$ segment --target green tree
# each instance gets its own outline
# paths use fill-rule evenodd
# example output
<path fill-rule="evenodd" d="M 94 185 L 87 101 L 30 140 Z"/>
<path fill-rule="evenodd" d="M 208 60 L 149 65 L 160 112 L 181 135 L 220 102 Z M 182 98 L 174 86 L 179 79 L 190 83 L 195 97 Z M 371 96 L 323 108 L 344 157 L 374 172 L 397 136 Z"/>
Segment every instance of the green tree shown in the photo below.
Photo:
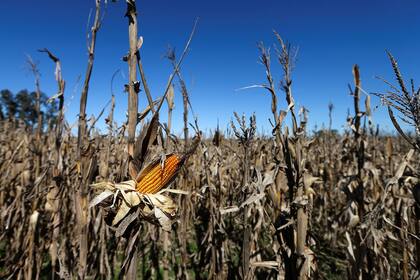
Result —
<path fill-rule="evenodd" d="M 0 119 L 4 118 L 4 113 L 3 108 L 5 108 L 8 119 L 17 118 L 23 121 L 28 125 L 33 126 L 37 124 L 38 120 L 38 116 L 36 108 L 36 92 L 29 92 L 27 89 L 19 91 L 17 94 L 13 94 L 9 89 L 5 89 L 0 91 Z M 44 125 L 54 125 L 56 121 L 57 117 L 57 104 L 56 100 L 49 100 L 45 93 L 41 93 L 40 98 L 41 112 L 40 112 L 43 116 L 44 121 Z"/>
<path fill-rule="evenodd" d="M 37 113 L 35 108 L 36 94 L 34 93 L 30 94 L 27 90 L 21 90 L 16 94 L 15 99 L 15 100 L 17 104 L 17 115 L 19 119 L 23 121 L 28 125 L 34 125 L 37 121 Z"/>
<path fill-rule="evenodd" d="M 10 119 L 14 117 L 16 113 L 17 109 L 17 104 L 15 101 L 13 93 L 9 90 L 5 89 L 0 91 L 0 99 L 2 106 L 4 106 L 6 110 L 7 114 L 7 117 Z"/>
<path fill-rule="evenodd" d="M 3 120 L 4 120 L 3 106 L 0 102 L 0 121 Z"/>
<path fill-rule="evenodd" d="M 48 125 L 51 127 L 49 128 L 54 127 L 57 121 L 58 103 L 56 99 L 54 99 L 48 100 L 47 96 L 43 93 L 41 93 L 41 113 L 43 114 L 44 124 L 44 125 Z"/>

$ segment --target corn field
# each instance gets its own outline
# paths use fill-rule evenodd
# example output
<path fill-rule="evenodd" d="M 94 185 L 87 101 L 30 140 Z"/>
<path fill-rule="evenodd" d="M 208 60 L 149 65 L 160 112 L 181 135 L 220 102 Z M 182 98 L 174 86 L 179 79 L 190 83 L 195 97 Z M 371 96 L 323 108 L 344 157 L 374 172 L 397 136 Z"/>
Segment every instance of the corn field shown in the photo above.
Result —
<path fill-rule="evenodd" d="M 395 75 L 395 81 L 383 81 L 390 89 L 384 93 L 366 93 L 362 88 L 363 70 L 356 65 L 349 72 L 349 80 L 354 82 L 342 92 L 353 97 L 352 109 L 343 123 L 347 127 L 340 132 L 332 128 L 334 105 L 325 108 L 331 122 L 328 127 L 312 131 L 308 127 L 308 109 L 296 105 L 293 92 L 294 49 L 275 31 L 276 51 L 271 51 L 262 44 L 258 45 L 260 67 L 267 79 L 254 86 L 272 98 L 266 107 L 271 114 L 272 130 L 266 136 L 258 133 L 257 116 L 234 113 L 228 129 L 215 128 L 209 135 L 200 131 L 200 119 L 190 115 L 193 108 L 181 68 L 193 43 L 197 20 L 179 57 L 172 49 L 167 56 L 173 66 L 164 94 L 149 91 L 142 61 L 142 38 L 138 34 L 136 1 L 128 0 L 126 17 L 129 40 L 125 58 L 129 73 L 125 89 L 128 98 L 127 119 L 123 124 L 114 121 L 115 96 L 97 118 L 87 119 L 86 112 L 90 78 L 94 70 L 96 35 L 101 32 L 102 2 L 97 0 L 93 23 L 89 33 L 87 68 L 84 76 L 76 131 L 66 120 L 64 103 L 68 95 L 60 58 L 50 49 L 41 49 L 41 54 L 55 72 L 58 93 L 48 96 L 48 102 L 54 105 L 54 117 L 48 117 L 43 111 L 38 66 L 28 56 L 28 66 L 35 79 L 33 101 L 34 117 L 32 122 L 3 104 L 0 123 L 0 279 L 402 279 L 420 279 L 420 91 L 413 80 L 407 81 L 402 77 L 396 59 L 388 52 L 389 71 Z M 374 116 L 370 103 L 374 99 L 381 102 L 396 130 L 394 135 L 385 135 L 373 124 Z M 183 119 L 172 119 L 176 83 L 183 98 Z M 171 126 L 176 122 L 183 123 L 183 137 L 177 137 Z M 139 98 L 147 101 L 147 108 L 139 108 Z M 280 65 L 280 73 L 272 71 L 272 64 Z M 402 129 L 401 122 L 407 123 L 411 132 Z"/>

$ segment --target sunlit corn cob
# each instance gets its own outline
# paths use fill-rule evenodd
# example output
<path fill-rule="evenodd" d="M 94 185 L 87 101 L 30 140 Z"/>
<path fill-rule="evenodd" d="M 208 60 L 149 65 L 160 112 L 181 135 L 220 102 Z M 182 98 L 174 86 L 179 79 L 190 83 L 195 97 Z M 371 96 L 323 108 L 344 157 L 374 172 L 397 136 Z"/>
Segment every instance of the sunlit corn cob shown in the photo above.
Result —
<path fill-rule="evenodd" d="M 162 188 L 168 184 L 175 175 L 178 169 L 181 162 L 180 158 L 177 155 L 173 154 L 166 158 L 163 167 L 160 161 L 155 164 L 155 165 L 151 167 L 150 171 L 143 177 L 138 181 L 136 186 L 136 190 L 141 193 L 151 194 L 156 193 Z"/>

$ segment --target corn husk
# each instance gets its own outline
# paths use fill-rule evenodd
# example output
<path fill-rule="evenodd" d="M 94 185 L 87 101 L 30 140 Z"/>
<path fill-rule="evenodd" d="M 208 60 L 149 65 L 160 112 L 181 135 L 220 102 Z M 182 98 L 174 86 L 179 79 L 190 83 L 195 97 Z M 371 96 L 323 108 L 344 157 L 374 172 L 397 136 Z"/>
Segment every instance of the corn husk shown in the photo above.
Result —
<path fill-rule="evenodd" d="M 176 215 L 177 207 L 171 198 L 161 192 L 154 194 L 143 194 L 136 191 L 136 180 L 130 180 L 119 183 L 103 182 L 91 185 L 95 189 L 100 191 L 98 195 L 93 198 L 89 206 L 92 207 L 100 205 L 110 209 L 115 209 L 115 214 L 112 220 L 112 226 L 118 226 L 128 215 L 132 209 L 139 210 L 139 214 L 138 217 L 152 223 L 160 225 L 165 231 L 170 231 L 171 229 L 172 222 Z"/>

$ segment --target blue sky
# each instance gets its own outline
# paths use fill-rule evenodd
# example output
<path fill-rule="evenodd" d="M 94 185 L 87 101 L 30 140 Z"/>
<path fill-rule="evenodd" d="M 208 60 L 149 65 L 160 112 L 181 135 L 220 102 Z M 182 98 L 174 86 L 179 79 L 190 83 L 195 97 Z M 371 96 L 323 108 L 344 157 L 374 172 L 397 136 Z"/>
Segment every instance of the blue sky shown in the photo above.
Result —
<path fill-rule="evenodd" d="M 333 102 L 335 107 L 333 127 L 339 129 L 344 125 L 347 108 L 352 109 L 352 99 L 348 93 L 347 84 L 352 82 L 352 67 L 356 62 L 360 66 L 363 88 L 368 92 L 383 91 L 388 88 L 374 76 L 378 75 L 393 81 L 392 71 L 384 49 L 390 50 L 397 59 L 406 78 L 419 78 L 420 40 L 420 2 L 414 0 L 396 1 L 385 0 L 299 1 L 260 0 L 226 1 L 147 0 L 137 1 L 139 20 L 139 35 L 144 37 L 142 52 L 146 74 L 154 98 L 161 96 L 171 70 L 170 64 L 164 57 L 168 45 L 174 46 L 179 53 L 182 49 L 197 16 L 201 19 L 189 53 L 183 65 L 182 71 L 191 95 L 192 104 L 203 130 L 215 128 L 218 120 L 224 129 L 235 111 L 249 115 L 255 111 L 259 127 L 267 131 L 270 127 L 268 120 L 271 116 L 269 93 L 257 89 L 241 91 L 235 89 L 265 82 L 264 68 L 258 63 L 257 43 L 262 40 L 266 46 L 272 46 L 276 42 L 271 30 L 276 29 L 283 38 L 299 48 L 298 60 L 293 76 L 295 102 L 308 108 L 311 127 L 328 123 L 328 102 Z M 0 54 L 0 89 L 7 88 L 15 92 L 25 88 L 30 90 L 34 88 L 33 78 L 25 68 L 25 54 L 30 54 L 38 63 L 42 74 L 41 89 L 49 95 L 55 94 L 54 65 L 44 54 L 38 53 L 37 49 L 47 47 L 61 59 L 66 87 L 67 120 L 71 123 L 77 119 L 82 80 L 77 86 L 78 75 L 84 77 L 87 61 L 86 28 L 89 11 L 94 8 L 94 0 L 59 1 L 55 0 L 1 0 L 0 5 L 0 31 L 2 47 Z M 120 59 L 128 50 L 127 20 L 124 16 L 126 5 L 124 0 L 108 4 L 102 27 L 98 34 L 95 62 L 89 91 L 87 113 L 97 115 L 111 97 L 110 81 L 114 72 L 120 68 L 121 72 L 115 79 L 113 88 L 116 95 L 116 120 L 121 124 L 125 119 L 127 97 L 122 88 L 127 79 L 127 64 Z M 374 120 L 387 132 L 393 130 L 384 108 L 380 106 L 374 110 Z M 176 91 L 176 105 L 173 122 L 175 131 L 180 131 L 182 124 L 182 105 L 180 94 Z M 282 74 L 273 57 L 273 69 L 278 79 Z M 145 95 L 140 93 L 140 112 L 146 104 Z M 377 98 L 372 97 L 372 107 L 380 104 Z M 284 97 L 280 94 L 281 107 L 286 107 Z M 166 109 L 161 116 L 163 120 L 166 115 Z"/>

